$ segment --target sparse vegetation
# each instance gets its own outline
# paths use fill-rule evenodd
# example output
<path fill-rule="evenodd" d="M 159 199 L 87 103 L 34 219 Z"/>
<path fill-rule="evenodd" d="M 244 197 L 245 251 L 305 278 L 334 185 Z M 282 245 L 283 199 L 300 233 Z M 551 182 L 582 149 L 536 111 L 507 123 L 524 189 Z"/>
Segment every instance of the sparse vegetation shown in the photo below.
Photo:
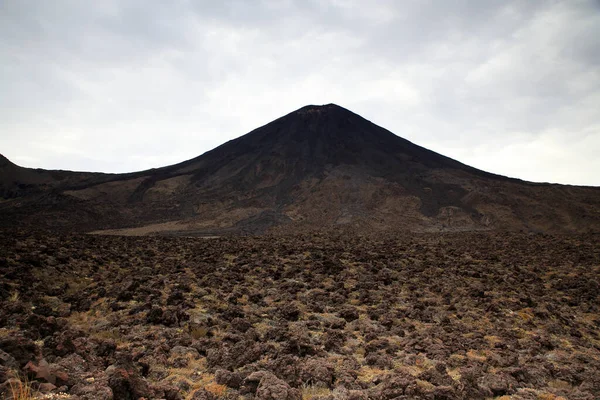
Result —
<path fill-rule="evenodd" d="M 227 387 L 224 385 L 218 384 L 214 382 L 210 382 L 206 384 L 205 384 L 203 388 L 203 389 L 212 394 L 218 397 L 220 397 L 224 396 L 227 392 Z"/>
<path fill-rule="evenodd" d="M 322 399 L 327 398 L 332 395 L 332 390 L 326 387 L 314 385 L 307 384 L 303 384 L 302 389 L 301 387 L 302 393 L 302 400 L 311 400 Z"/>
<path fill-rule="evenodd" d="M 205 327 L 201 326 L 193 326 L 188 329 L 192 338 L 197 340 L 203 338 L 207 337 L 208 332 L 209 334 L 209 329 Z"/>
<path fill-rule="evenodd" d="M 32 388 L 30 383 L 26 378 L 20 379 L 16 379 L 14 378 L 9 380 L 9 385 L 10 391 L 8 400 L 34 400 L 35 393 Z"/>
<path fill-rule="evenodd" d="M 44 384 L 38 398 L 76 398 L 81 391 L 91 398 L 103 398 L 112 392 L 114 398 L 232 399 L 244 395 L 249 398 L 278 393 L 282 400 L 415 397 L 456 399 L 473 398 L 585 399 L 599 397 L 600 350 L 599 311 L 600 242 L 596 236 L 531 236 L 515 234 L 468 234 L 354 237 L 326 234 L 289 236 L 204 239 L 148 237 L 128 238 L 76 235 L 51 236 L 18 234 L 0 236 L 0 252 L 6 260 L 0 278 L 0 288 L 6 288 L 0 310 L 0 349 L 3 363 L 12 367 L 36 382 L 6 387 L 22 397 Z"/>
<path fill-rule="evenodd" d="M 8 299 L 10 303 L 11 302 L 14 303 L 18 301 L 19 299 L 19 292 L 17 291 L 13 291 L 10 295 Z"/>

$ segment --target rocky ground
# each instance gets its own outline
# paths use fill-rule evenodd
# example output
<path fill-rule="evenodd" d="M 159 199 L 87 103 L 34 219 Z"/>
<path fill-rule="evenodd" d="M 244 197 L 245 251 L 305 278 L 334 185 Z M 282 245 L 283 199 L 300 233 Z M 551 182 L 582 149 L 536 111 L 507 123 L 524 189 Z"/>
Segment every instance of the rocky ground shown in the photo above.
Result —
<path fill-rule="evenodd" d="M 39 398 L 95 399 L 485 399 L 600 399 L 600 235 L 558 236 L 515 234 L 430 234 L 390 237 L 337 237 L 333 234 L 275 237 L 239 237 L 206 239 L 151 237 L 118 237 L 5 232 L 0 237 L 0 383 L 7 399 L 11 390 L 26 380 Z"/>

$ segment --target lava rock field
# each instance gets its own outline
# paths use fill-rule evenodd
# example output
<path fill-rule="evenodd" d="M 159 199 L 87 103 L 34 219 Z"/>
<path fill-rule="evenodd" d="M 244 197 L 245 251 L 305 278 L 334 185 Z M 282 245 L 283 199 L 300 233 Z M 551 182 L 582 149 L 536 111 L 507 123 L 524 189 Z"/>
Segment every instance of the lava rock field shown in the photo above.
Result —
<path fill-rule="evenodd" d="M 540 234 L 490 233 L 408 234 L 383 236 L 344 236 L 333 233 L 280 236 L 203 238 L 70 235 L 8 231 L 0 235 L 0 388 L 7 398 L 14 384 L 27 381 L 38 398 L 97 399 L 281 399 L 435 399 L 600 399 L 600 235 L 549 236 Z"/>

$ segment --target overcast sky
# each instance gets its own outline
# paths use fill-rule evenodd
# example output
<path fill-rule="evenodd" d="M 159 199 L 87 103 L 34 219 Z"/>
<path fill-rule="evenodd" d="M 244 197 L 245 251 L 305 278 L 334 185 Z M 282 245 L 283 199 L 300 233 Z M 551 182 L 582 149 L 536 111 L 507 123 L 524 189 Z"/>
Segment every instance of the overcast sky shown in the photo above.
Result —
<path fill-rule="evenodd" d="M 384 1 L 342 0 L 203 1 L 123 0 L 118 1 L 0 0 L 0 152 L 17 164 L 28 167 L 113 172 L 125 172 L 163 166 L 192 158 L 304 105 L 337 103 L 413 142 L 483 170 L 528 180 L 600 186 L 600 1 L 411 0 Z"/>

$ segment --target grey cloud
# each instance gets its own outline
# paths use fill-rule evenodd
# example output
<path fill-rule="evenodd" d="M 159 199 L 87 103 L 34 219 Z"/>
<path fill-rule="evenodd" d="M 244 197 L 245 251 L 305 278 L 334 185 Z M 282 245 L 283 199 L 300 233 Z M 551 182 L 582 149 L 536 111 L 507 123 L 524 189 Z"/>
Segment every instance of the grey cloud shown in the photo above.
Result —
<path fill-rule="evenodd" d="M 600 120 L 596 110 L 600 108 L 600 12 L 596 1 L 382 1 L 369 5 L 359 0 L 301 1 L 152 1 L 128 0 L 91 3 L 65 0 L 52 2 L 8 0 L 0 5 L 0 94 L 0 152 L 26 165 L 91 170 L 122 171 L 154 167 L 190 158 L 304 104 L 336 102 L 413 141 L 483 169 L 534 180 L 600 184 L 588 171 L 597 165 L 589 154 L 600 150 Z M 555 170 L 549 161 L 559 146 L 562 150 L 561 160 L 571 164 L 569 173 Z M 511 168 L 501 163 L 515 153 Z M 516 160 L 526 154 L 529 160 Z"/>

